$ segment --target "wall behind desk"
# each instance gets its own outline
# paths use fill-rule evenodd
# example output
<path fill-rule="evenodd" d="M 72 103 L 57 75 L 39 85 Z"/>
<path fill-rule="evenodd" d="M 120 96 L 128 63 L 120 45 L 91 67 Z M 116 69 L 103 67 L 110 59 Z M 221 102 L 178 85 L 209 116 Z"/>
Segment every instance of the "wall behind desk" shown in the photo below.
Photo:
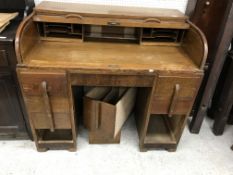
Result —
<path fill-rule="evenodd" d="M 76 2 L 80 3 L 97 4 L 115 5 L 124 6 L 129 6 L 146 7 L 165 8 L 176 9 L 181 10 L 179 11 L 184 12 L 185 12 L 188 0 L 50 0 L 48 1 L 65 2 Z M 36 4 L 40 3 L 40 2 L 44 0 L 35 0 Z"/>

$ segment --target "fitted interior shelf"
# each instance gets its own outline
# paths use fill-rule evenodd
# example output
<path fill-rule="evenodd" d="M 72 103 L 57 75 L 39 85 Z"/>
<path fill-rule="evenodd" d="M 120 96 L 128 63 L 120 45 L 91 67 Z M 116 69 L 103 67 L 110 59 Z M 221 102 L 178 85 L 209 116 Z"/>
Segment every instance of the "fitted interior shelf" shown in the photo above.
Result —
<path fill-rule="evenodd" d="M 64 142 L 69 143 L 73 143 L 72 136 L 72 130 L 68 129 L 57 129 L 53 132 L 52 132 L 48 129 L 36 129 L 36 132 L 38 136 L 38 142 L 41 143 L 52 143 L 56 142 L 57 143 L 62 143 Z"/>
<path fill-rule="evenodd" d="M 87 41 L 94 41 L 121 42 L 132 42 L 139 43 L 140 37 L 140 30 L 139 28 L 125 27 L 111 26 L 107 26 L 89 25 L 85 25 L 84 40 Z"/>
<path fill-rule="evenodd" d="M 41 36 L 45 37 L 49 37 L 66 38 L 71 38 L 82 39 L 82 37 L 83 25 L 79 24 L 75 24 L 59 23 L 45 23 L 39 22 L 41 23 L 37 23 L 38 29 Z"/>
<path fill-rule="evenodd" d="M 177 116 L 169 117 L 166 115 L 151 115 L 149 120 L 149 124 L 147 129 L 147 133 L 145 138 L 144 143 L 150 145 L 159 145 L 163 144 L 170 145 L 168 144 L 174 145 L 178 143 L 179 139 L 179 133 L 182 132 L 182 126 L 185 120 L 185 116 Z"/>
<path fill-rule="evenodd" d="M 142 35 L 142 43 L 159 43 L 180 43 L 182 40 L 185 31 L 181 29 L 169 29 L 151 28 L 143 28 Z"/>
<path fill-rule="evenodd" d="M 177 29 L 155 28 L 149 28 L 127 27 L 116 26 L 100 25 L 95 25 L 64 23 L 41 22 L 37 22 L 37 25 L 40 35 L 44 37 L 66 38 L 81 39 L 84 41 L 112 42 L 125 43 L 134 43 L 147 45 L 148 44 L 155 44 L 153 45 L 160 44 L 166 45 L 173 44 L 178 44 L 182 41 L 185 30 L 183 29 Z"/>

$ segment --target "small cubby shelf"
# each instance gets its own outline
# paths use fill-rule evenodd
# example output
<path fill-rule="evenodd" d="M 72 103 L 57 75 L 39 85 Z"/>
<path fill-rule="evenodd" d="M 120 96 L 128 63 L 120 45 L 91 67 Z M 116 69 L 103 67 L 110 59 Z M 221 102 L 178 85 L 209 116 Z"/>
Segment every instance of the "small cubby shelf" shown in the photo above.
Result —
<path fill-rule="evenodd" d="M 150 114 L 149 122 L 144 141 L 145 146 L 147 147 L 154 146 L 152 147 L 157 148 L 162 149 L 160 148 L 169 149 L 174 148 L 175 150 L 178 143 L 182 133 L 183 129 L 184 122 L 186 121 L 186 116 L 179 115 L 171 116 L 173 117 L 168 117 L 168 115 L 152 114 L 151 116 Z"/>
<path fill-rule="evenodd" d="M 40 34 L 42 37 L 65 38 L 80 39 L 84 41 L 118 42 L 123 43 L 133 43 L 145 45 L 179 45 L 182 41 L 185 31 L 184 29 L 177 29 L 155 28 L 149 28 L 127 27 L 118 26 L 96 25 L 81 24 L 63 23 L 39 22 L 37 22 L 37 26 Z"/>
<path fill-rule="evenodd" d="M 145 144 L 176 144 L 176 140 L 173 133 L 170 129 L 166 120 L 164 116 L 159 115 L 157 116 L 151 116 L 150 118 L 148 127 L 147 132 L 145 139 Z"/>
<path fill-rule="evenodd" d="M 142 30 L 141 43 L 144 44 L 149 44 L 155 43 L 153 44 L 160 43 L 168 44 L 177 43 L 181 43 L 183 36 L 185 31 L 180 29 L 169 29 L 151 28 L 143 28 Z"/>
<path fill-rule="evenodd" d="M 43 23 L 39 22 L 41 23 L 37 23 L 38 29 L 41 36 L 46 37 L 66 38 L 69 38 L 82 39 L 82 37 L 83 25 L 79 24 L 75 24 L 59 23 Z"/>
<path fill-rule="evenodd" d="M 75 151 L 76 149 L 76 142 L 74 139 L 71 129 L 54 129 L 56 130 L 52 132 L 48 129 L 37 129 L 35 130 L 37 137 L 37 150 L 43 152 L 48 150 L 49 149 L 53 150 L 53 149 L 57 150 L 62 149 L 67 149 L 71 151 Z"/>
<path fill-rule="evenodd" d="M 68 142 L 72 143 L 73 142 L 72 137 L 73 139 L 72 134 L 72 130 L 70 129 L 56 129 L 56 130 L 52 132 L 48 129 L 36 129 L 36 131 L 38 138 L 38 142 L 43 143 L 50 143 L 55 142 L 57 143 L 62 142 L 60 143 L 64 142 Z"/>
<path fill-rule="evenodd" d="M 90 25 L 85 25 L 84 40 L 85 41 L 109 41 L 120 42 L 125 43 L 123 42 L 135 43 L 139 43 L 140 39 L 140 30 L 139 28 L 112 26 L 108 26 Z"/>

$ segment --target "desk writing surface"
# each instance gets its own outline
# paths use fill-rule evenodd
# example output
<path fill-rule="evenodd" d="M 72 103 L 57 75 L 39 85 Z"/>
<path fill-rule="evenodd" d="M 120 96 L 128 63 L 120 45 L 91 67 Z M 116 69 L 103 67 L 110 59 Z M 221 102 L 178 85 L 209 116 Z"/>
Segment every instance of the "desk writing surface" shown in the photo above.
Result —
<path fill-rule="evenodd" d="M 198 71 L 198 68 L 192 61 L 180 46 L 145 46 L 134 44 L 121 44 L 109 43 L 87 42 L 68 42 L 70 43 L 51 41 L 40 41 L 30 52 L 26 58 L 26 62 L 27 66 L 32 67 L 40 67 L 63 68 L 73 68 L 107 70 L 115 69 L 126 70 L 147 70 L 151 69 L 156 70 L 170 70 L 180 71 L 184 70 L 193 71 Z"/>

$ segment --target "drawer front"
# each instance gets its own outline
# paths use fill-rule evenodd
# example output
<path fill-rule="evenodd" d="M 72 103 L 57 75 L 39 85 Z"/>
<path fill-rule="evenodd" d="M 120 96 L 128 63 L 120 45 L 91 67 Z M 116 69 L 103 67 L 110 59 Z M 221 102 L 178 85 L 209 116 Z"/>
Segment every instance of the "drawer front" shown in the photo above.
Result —
<path fill-rule="evenodd" d="M 150 76 L 134 75 L 109 75 L 95 74 L 97 75 L 89 74 L 71 74 L 71 81 L 72 85 L 76 85 L 95 86 L 114 86 L 133 87 L 152 87 L 154 82 L 154 76 Z"/>
<path fill-rule="evenodd" d="M 25 103 L 27 104 L 27 108 L 28 112 L 33 113 L 41 113 L 45 111 L 46 109 L 44 102 L 42 97 L 38 96 L 25 96 Z M 69 106 L 69 102 L 68 98 L 64 97 L 50 97 L 51 108 L 53 113 L 69 113 L 70 111 Z"/>
<path fill-rule="evenodd" d="M 151 113 L 156 114 L 168 114 L 170 109 L 171 103 L 171 99 L 159 98 L 153 99 L 152 102 Z M 193 104 L 193 103 L 192 99 L 179 99 L 176 103 L 176 104 L 172 113 L 173 114 L 181 115 L 183 114 L 187 114 L 189 112 L 190 108 Z"/>
<path fill-rule="evenodd" d="M 165 20 L 167 21 L 163 21 L 159 19 L 155 18 L 137 19 L 138 18 L 132 19 L 121 18 L 115 19 L 117 18 L 100 17 L 96 17 L 82 16 L 78 14 L 57 15 L 47 15 L 39 14 L 35 16 L 34 16 L 33 20 L 39 22 L 47 22 L 68 23 L 88 24 L 99 25 L 117 26 L 130 27 L 147 27 L 168 28 L 178 28 L 185 29 L 189 28 L 189 24 L 184 23 L 184 21 L 176 20 L 175 22 L 174 18 L 172 21 Z"/>
<path fill-rule="evenodd" d="M 158 81 L 155 88 L 154 94 L 152 99 L 151 112 L 155 114 L 187 114 L 192 106 L 198 89 L 200 84 L 201 77 L 189 77 L 167 76 L 159 76 Z"/>
<path fill-rule="evenodd" d="M 0 67 L 5 67 L 9 66 L 8 62 L 7 51 L 5 50 L 1 50 L 0 48 Z"/>
<path fill-rule="evenodd" d="M 44 72 L 21 72 L 20 75 L 21 82 L 22 86 L 22 90 L 25 95 L 36 96 L 38 95 L 41 96 L 43 92 L 42 89 L 42 83 L 45 82 L 46 82 L 48 87 L 47 87 L 49 95 L 52 96 L 67 96 L 67 85 L 66 74 L 64 73 Z"/>
<path fill-rule="evenodd" d="M 49 120 L 49 119 L 46 114 L 46 113 L 41 112 L 43 113 L 29 113 L 30 116 L 32 120 L 33 125 L 35 129 L 50 129 L 51 127 Z M 68 113 L 53 113 L 54 123 L 54 128 L 57 129 L 70 129 L 71 127 L 70 114 Z"/>

